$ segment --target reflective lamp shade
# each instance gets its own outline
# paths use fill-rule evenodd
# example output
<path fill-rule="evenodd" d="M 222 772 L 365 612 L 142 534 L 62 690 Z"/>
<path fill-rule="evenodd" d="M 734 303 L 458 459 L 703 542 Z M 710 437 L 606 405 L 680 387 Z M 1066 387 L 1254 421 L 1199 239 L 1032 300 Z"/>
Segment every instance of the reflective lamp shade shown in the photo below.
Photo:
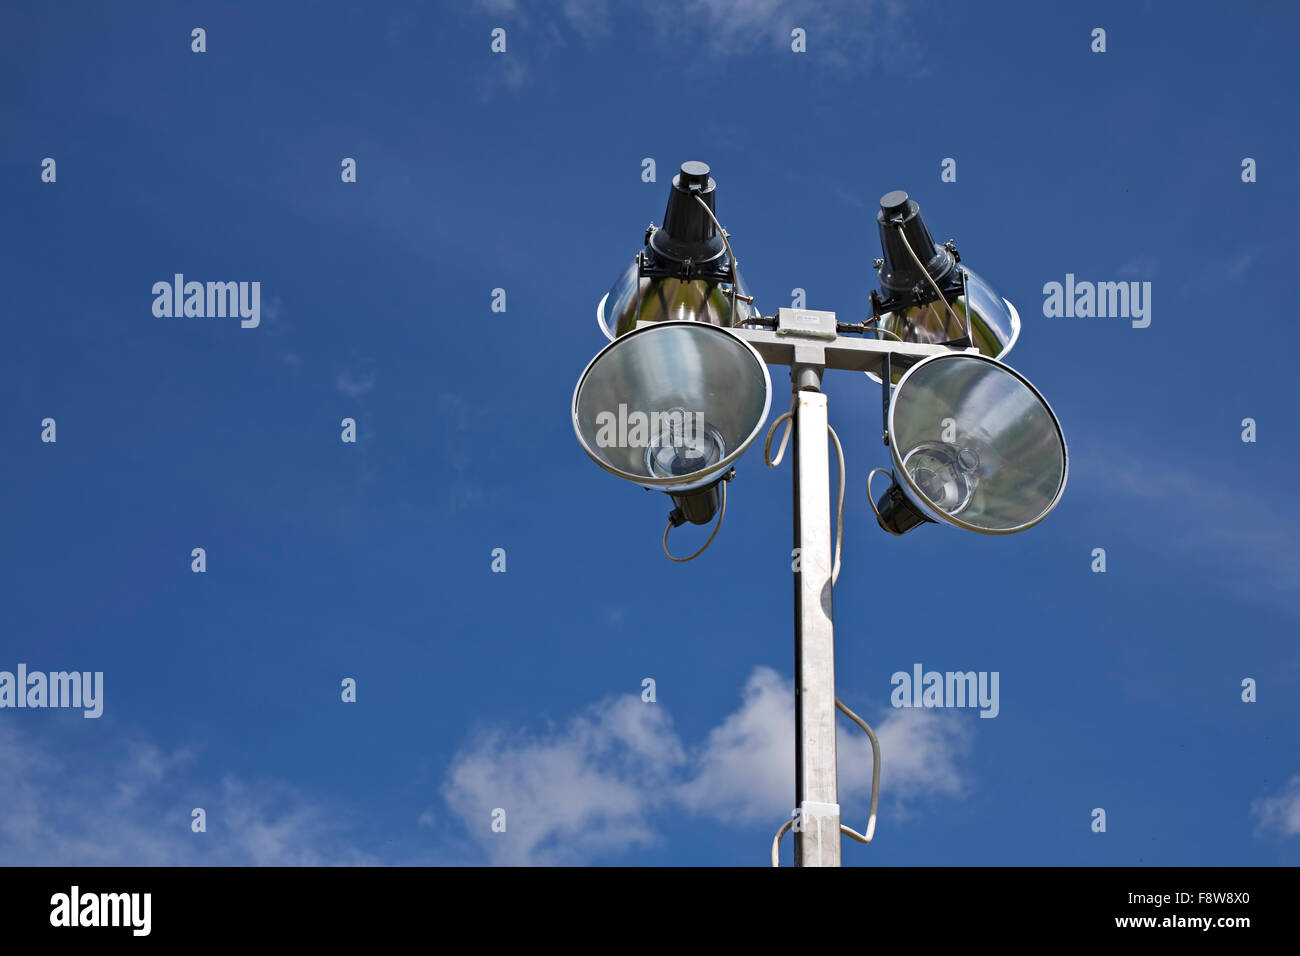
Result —
<path fill-rule="evenodd" d="M 671 277 L 639 277 L 638 263 L 634 259 L 597 306 L 598 323 L 606 338 L 612 340 L 635 329 L 638 322 L 695 321 L 721 327 L 732 327 L 731 281 L 698 278 L 689 280 Z M 739 326 L 748 319 L 760 315 L 752 303 L 738 299 L 735 303 L 735 324 Z M 739 278 L 740 294 L 749 296 L 742 274 Z"/>
<path fill-rule="evenodd" d="M 1000 296 L 979 276 L 959 263 L 959 257 L 953 244 L 936 244 L 917 203 L 901 190 L 895 190 L 881 197 L 877 223 L 883 257 L 877 261 L 880 291 L 871 293 L 873 314 L 879 318 L 879 326 L 903 342 L 945 345 L 958 351 L 973 345 L 982 354 L 997 359 L 1009 353 L 1019 335 L 1020 319 L 1011 303 Z M 906 369 L 896 367 L 890 384 L 897 384 Z"/>
<path fill-rule="evenodd" d="M 573 424 L 580 444 L 590 457 L 605 470 L 639 485 L 673 494 L 700 488 L 718 481 L 756 437 L 768 415 L 772 390 L 766 367 L 753 347 L 722 328 L 696 322 L 666 322 L 639 328 L 614 340 L 598 353 L 584 371 L 575 388 L 572 409 Z"/>
<path fill-rule="evenodd" d="M 717 186 L 706 163 L 691 161 L 683 163 L 670 185 L 662 226 L 647 229 L 644 246 L 597 306 L 597 320 L 608 340 L 630 333 L 641 322 L 695 321 L 729 328 L 759 314 L 752 304 L 732 296 L 733 263 L 727 253 L 727 242 L 715 226 Z M 742 280 L 736 272 L 737 293 L 749 297 Z"/>
<path fill-rule="evenodd" d="M 880 526 L 898 535 L 925 521 L 941 522 L 985 534 L 1008 534 L 1031 528 L 1050 513 L 1061 498 L 1067 479 L 1068 455 L 1060 424 L 1042 395 L 1017 372 L 991 358 L 973 353 L 955 353 L 928 357 L 907 371 L 894 391 L 888 414 L 888 434 L 896 479 L 877 504 Z"/>
<path fill-rule="evenodd" d="M 965 292 L 950 303 L 955 319 L 941 302 L 937 301 L 883 314 L 878 325 L 906 343 L 943 344 L 965 337 L 968 313 L 972 344 L 984 355 L 998 360 L 1008 354 L 1020 335 L 1020 318 L 1017 311 L 1009 301 L 1001 297 L 977 274 L 963 266 L 959 266 L 965 277 Z M 906 369 L 894 369 L 891 385 L 899 382 Z M 880 381 L 878 376 L 868 373 L 873 380 Z"/>

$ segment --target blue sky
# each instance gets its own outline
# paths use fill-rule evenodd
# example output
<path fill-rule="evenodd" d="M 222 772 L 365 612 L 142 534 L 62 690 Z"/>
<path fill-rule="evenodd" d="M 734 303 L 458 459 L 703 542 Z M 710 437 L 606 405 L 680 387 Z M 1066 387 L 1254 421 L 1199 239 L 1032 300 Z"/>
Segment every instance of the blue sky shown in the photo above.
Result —
<path fill-rule="evenodd" d="M 769 471 L 754 448 L 740 461 L 722 534 L 703 558 L 679 567 L 658 549 L 668 502 L 600 472 L 577 446 L 567 415 L 576 376 L 603 343 L 592 310 L 663 212 L 669 178 L 683 160 L 706 160 L 719 184 L 718 211 L 764 313 L 806 289 L 808 307 L 866 316 L 878 197 L 900 187 L 920 202 L 932 231 L 1019 308 L 1025 330 L 1008 360 L 1050 398 L 1071 446 L 1070 484 L 1056 513 L 1029 532 L 1000 539 L 929 526 L 897 540 L 878 531 L 865 502 L 865 472 L 888 461 L 878 439 L 879 392 L 861 375 L 828 375 L 831 419 L 847 448 L 845 561 L 836 596 L 838 693 L 879 728 L 885 763 L 880 823 L 872 846 L 845 845 L 845 864 L 1300 864 L 1300 548 L 1291 477 L 1300 437 L 1292 388 L 1297 350 L 1283 303 L 1295 216 L 1297 13 L 1290 4 L 900 4 L 727 0 L 653 4 L 495 0 L 473 4 L 6 4 L 0 15 L 3 314 L 0 349 L 0 539 L 4 561 L 0 669 L 103 671 L 104 716 L 64 710 L 0 709 L 0 863 L 539 863 L 760 865 L 793 800 L 789 463 Z M 1000 712 L 891 709 L 891 675 L 913 667 L 1000 673 Z M 197 281 L 260 281 L 262 322 L 154 316 L 152 286 L 180 272 Z M 1153 320 L 1045 317 L 1043 285 L 1077 279 L 1151 282 Z M 842 726 L 840 792 L 846 823 L 865 826 L 870 751 Z M 785 371 L 773 368 L 774 413 L 784 408 Z M 679 552 L 708 532 L 690 527 L 673 539 Z M 340 182 L 342 158 L 357 159 L 357 183 Z M 356 419 L 358 442 L 340 442 L 342 418 Z M 207 833 L 191 833 L 192 808 L 207 810 Z M 190 52 L 192 28 L 206 29 L 207 52 Z M 194 547 L 206 548 L 207 573 L 190 572 Z M 506 549 L 507 573 L 491 573 L 492 549 Z M 1107 52 L 1090 52 L 1093 28 L 1106 29 Z M 807 53 L 790 51 L 793 28 L 806 30 Z M 57 443 L 40 441 L 44 418 L 56 419 Z M 1242 702 L 1242 679 L 1258 681 L 1257 702 Z M 1242 182 L 1243 158 L 1257 161 L 1258 182 Z"/>

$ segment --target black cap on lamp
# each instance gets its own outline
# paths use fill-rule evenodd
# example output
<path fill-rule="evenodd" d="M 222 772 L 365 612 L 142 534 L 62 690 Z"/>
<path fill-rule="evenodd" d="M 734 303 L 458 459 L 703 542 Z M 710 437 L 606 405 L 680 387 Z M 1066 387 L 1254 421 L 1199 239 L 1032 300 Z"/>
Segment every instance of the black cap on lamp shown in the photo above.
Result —
<path fill-rule="evenodd" d="M 710 216 L 699 204 L 701 199 L 715 215 L 716 182 L 710 177 L 710 168 L 704 162 L 690 161 L 682 164 L 680 171 L 673 179 L 662 225 L 650 235 L 649 245 L 656 257 L 663 257 L 677 263 L 691 262 L 698 266 L 716 260 L 725 253 L 725 245 Z"/>
<path fill-rule="evenodd" d="M 961 273 L 956 269 L 957 257 L 949 248 L 935 244 L 917 203 L 901 190 L 894 190 L 881 197 L 877 223 L 884 258 L 877 272 L 881 293 L 872 292 L 872 304 L 877 316 L 892 312 L 901 312 L 910 307 L 936 301 L 932 279 L 948 302 L 962 293 Z M 917 258 L 924 265 L 925 271 L 917 267 Z M 916 258 L 909 251 L 909 244 Z"/>

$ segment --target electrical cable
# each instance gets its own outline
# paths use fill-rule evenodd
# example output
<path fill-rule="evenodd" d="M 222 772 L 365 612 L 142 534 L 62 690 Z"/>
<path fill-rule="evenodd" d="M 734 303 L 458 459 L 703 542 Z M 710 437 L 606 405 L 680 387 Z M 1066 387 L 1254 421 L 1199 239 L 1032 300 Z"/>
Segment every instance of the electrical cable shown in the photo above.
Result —
<path fill-rule="evenodd" d="M 713 211 L 697 192 L 694 197 L 706 211 L 723 240 L 728 257 L 732 275 L 731 306 L 731 317 L 730 327 L 736 327 L 735 315 L 736 309 L 736 299 L 739 294 L 738 265 L 729 243 L 729 235 L 721 225 Z"/>
<path fill-rule="evenodd" d="M 671 520 L 665 530 L 662 543 L 664 552 L 669 559 L 678 563 L 683 563 L 693 560 L 705 551 L 711 544 L 717 535 L 725 516 L 726 502 L 726 491 L 727 479 L 719 481 L 719 489 L 721 498 L 718 518 L 713 531 L 706 542 L 696 551 L 688 557 L 677 557 L 670 552 L 668 546 L 668 536 L 674 525 Z"/>
<path fill-rule="evenodd" d="M 780 842 L 785 833 L 791 828 L 794 820 L 787 820 L 778 830 L 773 840 L 771 850 L 771 866 L 775 868 L 780 866 L 779 855 Z"/>
<path fill-rule="evenodd" d="M 706 211 L 723 240 L 731 270 L 732 278 L 730 327 L 736 327 L 736 300 L 739 295 L 738 266 L 729 243 L 729 235 L 702 197 L 696 194 L 694 198 Z M 718 519 L 713 531 L 708 539 L 697 551 L 686 557 L 678 557 L 672 554 L 668 546 L 668 535 L 674 526 L 671 520 L 665 530 L 662 541 L 663 550 L 667 557 L 674 562 L 683 563 L 693 560 L 701 554 L 711 545 L 722 525 L 726 507 L 726 479 L 720 483 L 720 493 L 721 499 Z"/>
<path fill-rule="evenodd" d="M 890 469 L 882 467 L 876 467 L 869 472 L 867 478 L 868 503 L 878 520 L 878 524 L 881 520 L 881 516 L 874 499 L 871 482 L 876 473 L 884 473 L 890 475 L 891 479 L 895 477 Z"/>
<path fill-rule="evenodd" d="M 842 445 L 834 429 L 828 423 L 827 430 L 836 450 L 838 465 L 838 491 L 837 498 L 835 543 L 831 579 L 832 586 L 836 583 L 840 572 L 844 518 L 844 503 L 846 479 L 845 459 Z M 769 467 L 777 467 L 782 460 L 794 424 L 793 420 L 797 399 L 797 393 L 792 396 L 791 410 L 779 416 L 772 423 L 767 433 L 764 448 L 764 462 Z M 784 420 L 789 423 L 783 433 L 776 457 L 771 458 L 771 444 L 776 430 Z"/>
<path fill-rule="evenodd" d="M 860 833 L 846 825 L 840 824 L 841 833 L 864 845 L 870 844 L 873 838 L 876 825 L 879 796 L 879 783 L 881 764 L 881 754 L 878 740 L 872 728 L 861 718 L 836 697 L 835 702 L 837 709 L 847 716 L 866 732 L 872 746 L 873 758 L 872 784 L 869 817 L 865 833 Z M 779 852 L 781 840 L 794 823 L 793 819 L 784 822 L 773 838 L 771 849 L 771 866 L 775 868 L 780 866 Z"/>
<path fill-rule="evenodd" d="M 867 734 L 872 747 L 873 765 L 870 810 L 865 835 L 841 823 L 841 833 L 863 844 L 869 844 L 874 836 L 878 808 L 881 759 L 878 739 L 869 724 L 835 697 L 836 708 L 850 718 Z M 764 460 L 767 467 L 777 467 L 782 460 L 794 425 L 798 396 L 797 390 L 792 396 L 790 410 L 777 417 L 770 425 L 765 438 Z M 833 427 L 827 423 L 827 430 L 837 455 L 838 474 L 835 543 L 831 577 L 832 586 L 837 582 L 841 567 L 846 467 L 843 445 Z M 789 831 L 795 821 L 789 820 L 783 823 L 774 836 L 771 847 L 771 865 L 778 868 L 780 843 L 785 833 Z M 771 454 L 771 445 L 777 429 L 783 422 L 787 423 L 775 459 Z M 868 490 L 870 499 L 870 481 L 875 472 L 884 469 L 877 469 L 868 475 Z"/>
<path fill-rule="evenodd" d="M 870 810 L 865 835 L 841 823 L 841 832 L 860 843 L 869 844 L 874 836 L 878 809 L 881 757 L 878 739 L 869 724 L 835 697 L 835 707 L 858 725 L 867 734 L 872 747 L 873 765 Z M 828 422 L 827 430 L 836 450 L 838 467 L 838 484 L 834 557 L 831 575 L 832 586 L 837 582 L 841 567 L 846 469 L 844 452 L 838 435 Z M 764 460 L 768 467 L 776 467 L 781 461 L 793 427 L 798 393 L 792 396 L 791 409 L 773 421 L 767 433 L 764 448 Z M 781 839 L 793 824 L 793 820 L 784 823 L 774 836 L 771 851 L 771 866 L 779 867 L 779 851 Z M 775 459 L 771 458 L 771 444 L 776 430 L 784 420 L 788 422 Z M 868 489 L 872 474 L 868 475 Z"/>
<path fill-rule="evenodd" d="M 797 400 L 797 395 L 792 395 L 791 408 L 773 421 L 767 433 L 764 448 L 764 462 L 769 467 L 777 467 L 783 458 L 784 452 L 793 427 L 793 418 Z M 789 422 L 783 434 L 776 458 L 771 458 L 770 453 L 772 439 L 777 428 L 784 420 Z"/>
<path fill-rule="evenodd" d="M 904 341 L 902 337 L 891 331 L 878 326 L 873 326 L 868 323 L 864 323 L 863 328 L 863 332 L 875 332 L 891 336 L 901 343 Z M 879 321 L 874 319 L 870 321 Z"/>
<path fill-rule="evenodd" d="M 965 328 L 966 324 L 961 321 L 944 296 L 934 279 L 911 246 L 907 239 L 902 222 L 895 222 L 900 237 L 916 265 L 924 274 L 937 295 L 938 301 L 943 302 L 948 313 L 959 327 Z"/>
<path fill-rule="evenodd" d="M 869 817 L 865 834 L 860 834 L 850 828 L 842 826 L 841 830 L 861 844 L 869 844 L 873 837 L 876 824 L 879 795 L 879 782 L 881 766 L 881 754 L 878 740 L 872 728 L 860 717 L 846 706 L 837 696 L 835 702 L 837 709 L 857 724 L 867 735 L 872 746 L 873 764 Z"/>
<path fill-rule="evenodd" d="M 837 582 L 841 566 L 841 554 L 844 520 L 844 505 L 846 478 L 845 458 L 841 443 L 834 429 L 828 424 L 827 429 L 836 449 L 838 464 L 838 490 L 836 514 L 836 526 L 834 556 L 831 577 L 832 586 Z"/>

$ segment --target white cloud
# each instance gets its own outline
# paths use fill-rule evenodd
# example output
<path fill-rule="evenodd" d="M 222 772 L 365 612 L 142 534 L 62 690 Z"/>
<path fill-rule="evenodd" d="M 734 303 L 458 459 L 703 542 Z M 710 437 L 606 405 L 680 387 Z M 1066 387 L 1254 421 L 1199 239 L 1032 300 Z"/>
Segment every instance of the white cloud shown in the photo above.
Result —
<path fill-rule="evenodd" d="M 681 787 L 680 797 L 685 805 L 698 812 L 743 823 L 771 822 L 774 828 L 790 815 L 793 801 L 794 732 L 793 688 L 771 668 L 759 667 L 752 673 L 742 693 L 742 706 L 711 731 L 694 761 L 692 778 Z"/>
<path fill-rule="evenodd" d="M 1273 832 L 1283 837 L 1291 837 L 1300 835 L 1300 774 L 1291 778 L 1281 794 L 1257 800 L 1252 804 L 1252 811 L 1262 831 Z"/>
<path fill-rule="evenodd" d="M 742 706 L 711 733 L 695 761 L 693 778 L 681 788 L 682 801 L 694 810 L 722 819 L 746 823 L 785 820 L 793 810 L 794 700 L 792 683 L 770 668 L 757 668 L 744 688 Z M 966 725 L 957 714 L 909 708 L 890 710 L 873 724 L 882 749 L 881 802 L 900 810 L 905 802 L 926 795 L 959 796 L 967 785 L 956 764 L 970 746 Z M 872 757 L 869 740 L 856 727 L 841 717 L 837 726 L 837 758 L 841 803 L 846 816 L 853 816 L 853 799 L 861 797 L 861 815 L 865 818 L 870 792 Z"/>
<path fill-rule="evenodd" d="M 744 687 L 739 707 L 691 749 L 684 746 L 663 704 L 642 702 L 639 695 L 610 698 L 540 735 L 490 728 L 467 743 L 449 764 L 441 796 L 480 852 L 456 855 L 457 862 L 472 857 L 502 864 L 568 864 L 585 862 L 660 841 L 656 824 L 666 814 L 690 812 L 733 826 L 775 827 L 789 815 L 793 801 L 793 696 L 790 681 L 769 668 L 756 668 Z M 380 862 L 348 841 L 346 828 L 330 810 L 278 781 L 250 783 L 229 775 L 209 786 L 195 780 L 196 757 L 185 749 L 169 752 L 141 742 L 75 752 L 0 721 L 0 859 L 11 865 L 277 865 L 369 864 Z M 895 813 L 913 797 L 961 795 L 966 783 L 957 765 L 969 742 L 960 717 L 931 711 L 891 709 L 876 725 L 884 753 L 881 803 Z M 841 720 L 839 741 L 841 802 L 849 825 L 864 826 L 870 783 L 871 749 L 859 731 Z M 412 822 L 416 829 L 437 830 L 440 811 L 426 809 Z M 191 809 L 206 809 L 207 833 L 191 832 Z M 506 809 L 506 833 L 492 833 L 493 810 Z"/>
<path fill-rule="evenodd" d="M 196 787 L 180 775 L 194 760 L 186 750 L 168 754 L 150 745 L 136 743 L 59 758 L 50 755 L 57 749 L 0 721 L 0 859 L 8 865 L 157 865 L 283 865 L 360 864 L 376 862 L 348 845 L 328 813 L 281 783 L 252 786 L 228 776 L 215 788 Z M 191 832 L 191 810 L 201 806 L 207 813 L 207 833 Z"/>
<path fill-rule="evenodd" d="M 965 793 L 970 783 L 958 766 L 971 748 L 970 724 L 957 713 L 917 708 L 903 708 L 890 711 L 875 729 L 883 754 L 889 757 L 882 761 L 881 780 L 882 802 L 887 796 L 895 808 L 901 810 L 905 803 L 926 796 L 958 797 Z M 847 779 L 859 792 L 870 789 L 870 747 L 863 734 L 855 734 L 858 758 L 850 761 L 848 774 L 841 774 L 842 781 Z M 841 753 L 848 749 L 841 743 Z"/>
<path fill-rule="evenodd" d="M 488 731 L 454 758 L 442 791 L 445 801 L 498 864 L 577 863 L 593 854 L 654 841 L 649 815 L 665 796 L 662 781 L 684 758 L 664 708 L 632 696 L 605 700 L 569 722 L 563 729 L 541 736 Z M 494 809 L 506 810 L 506 833 L 491 832 Z"/>
<path fill-rule="evenodd" d="M 683 809 L 733 825 L 769 825 L 773 830 L 790 815 L 793 806 L 794 704 L 791 682 L 770 668 L 755 669 L 743 689 L 740 707 L 712 730 L 694 751 L 687 752 L 661 704 L 648 704 L 631 695 L 602 702 L 558 730 L 542 735 L 486 733 L 463 749 L 454 760 L 443 789 L 443 798 L 494 862 L 507 864 L 572 863 L 657 840 L 652 818 L 657 811 Z M 969 733 L 958 715 L 910 709 L 889 711 L 876 727 L 882 748 L 882 803 L 900 812 L 904 802 L 923 796 L 959 796 L 967 784 L 957 765 L 969 745 Z M 864 827 L 870 790 L 871 746 L 857 728 L 841 722 L 838 740 L 841 801 L 849 822 Z M 493 809 L 507 810 L 506 833 L 491 832 Z"/>

